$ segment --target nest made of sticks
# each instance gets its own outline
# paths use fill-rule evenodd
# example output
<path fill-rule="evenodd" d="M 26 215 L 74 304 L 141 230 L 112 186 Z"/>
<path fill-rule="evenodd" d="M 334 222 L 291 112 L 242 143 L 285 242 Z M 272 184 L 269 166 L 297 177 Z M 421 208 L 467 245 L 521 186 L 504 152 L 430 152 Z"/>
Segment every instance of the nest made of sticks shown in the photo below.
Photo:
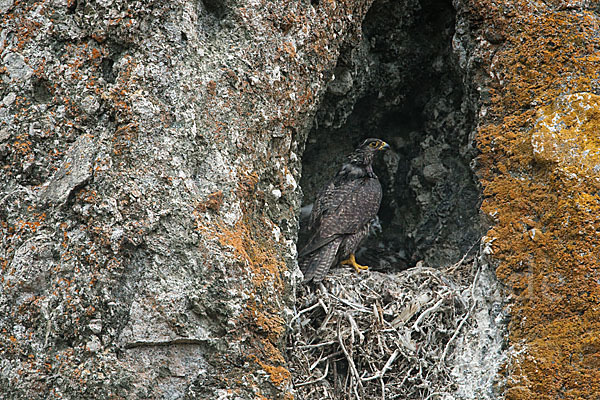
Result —
<path fill-rule="evenodd" d="M 450 363 L 456 338 L 467 325 L 474 306 L 473 287 L 478 271 L 477 258 L 473 257 L 442 270 L 425 267 L 421 265 L 395 274 L 372 272 L 357 274 L 347 268 L 334 269 L 318 288 L 299 288 L 297 295 L 296 313 L 290 324 L 288 339 L 288 364 L 292 373 L 296 399 L 451 399 L 453 390 Z"/>

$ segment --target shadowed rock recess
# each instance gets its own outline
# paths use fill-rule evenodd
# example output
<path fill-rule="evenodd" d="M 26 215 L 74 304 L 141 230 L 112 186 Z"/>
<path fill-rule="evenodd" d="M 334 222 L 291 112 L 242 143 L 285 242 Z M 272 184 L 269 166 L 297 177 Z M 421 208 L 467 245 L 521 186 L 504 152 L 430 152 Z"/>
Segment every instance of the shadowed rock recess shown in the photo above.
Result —
<path fill-rule="evenodd" d="M 444 0 L 407 0 L 403 1 L 376 1 L 365 18 L 361 40 L 354 43 L 347 43 L 338 61 L 311 130 L 303 157 L 303 176 L 301 181 L 305 204 L 311 203 L 319 187 L 334 174 L 346 155 L 362 140 L 368 137 L 379 137 L 391 144 L 392 149 L 376 163 L 375 168 L 385 191 L 379 215 L 380 223 L 359 258 L 377 270 L 397 272 L 424 260 L 427 266 L 440 267 L 457 261 L 474 247 L 485 230 L 479 216 L 480 189 L 470 165 L 477 152 L 473 145 L 474 126 L 474 103 L 464 87 L 464 73 L 459 68 L 457 55 L 452 51 L 452 39 L 455 29 L 455 13 L 451 3 Z"/>

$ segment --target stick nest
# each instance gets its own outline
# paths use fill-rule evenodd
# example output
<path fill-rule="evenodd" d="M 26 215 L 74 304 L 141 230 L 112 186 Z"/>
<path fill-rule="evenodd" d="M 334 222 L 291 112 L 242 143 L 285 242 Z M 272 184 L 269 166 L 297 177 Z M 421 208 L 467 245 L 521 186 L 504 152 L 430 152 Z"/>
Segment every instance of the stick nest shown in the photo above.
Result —
<path fill-rule="evenodd" d="M 394 274 L 372 272 L 357 274 L 346 268 L 334 269 L 318 288 L 298 288 L 296 316 L 291 320 L 288 338 L 288 365 L 292 373 L 297 399 L 450 399 L 454 390 L 451 377 L 453 353 L 457 336 L 471 324 L 469 317 L 474 308 L 473 285 L 478 273 L 475 257 L 442 270 L 419 266 Z"/>

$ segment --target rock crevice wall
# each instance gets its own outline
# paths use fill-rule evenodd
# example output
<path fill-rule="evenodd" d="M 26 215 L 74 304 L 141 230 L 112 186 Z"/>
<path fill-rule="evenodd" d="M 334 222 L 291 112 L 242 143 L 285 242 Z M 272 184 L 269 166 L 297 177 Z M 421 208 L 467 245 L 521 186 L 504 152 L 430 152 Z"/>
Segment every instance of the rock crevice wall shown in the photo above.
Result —
<path fill-rule="evenodd" d="M 504 370 L 506 399 L 596 398 L 599 391 L 596 338 L 598 334 L 596 311 L 598 292 L 597 222 L 598 184 L 596 163 L 598 68 L 598 9 L 596 3 L 555 1 L 459 2 L 457 6 L 461 30 L 457 38 L 473 87 L 480 95 L 477 141 L 481 152 L 476 167 L 484 189 L 482 209 L 494 222 L 485 240 L 499 265 L 495 273 L 508 290 L 507 295 L 511 300 L 511 318 L 508 327 L 509 358 Z"/>

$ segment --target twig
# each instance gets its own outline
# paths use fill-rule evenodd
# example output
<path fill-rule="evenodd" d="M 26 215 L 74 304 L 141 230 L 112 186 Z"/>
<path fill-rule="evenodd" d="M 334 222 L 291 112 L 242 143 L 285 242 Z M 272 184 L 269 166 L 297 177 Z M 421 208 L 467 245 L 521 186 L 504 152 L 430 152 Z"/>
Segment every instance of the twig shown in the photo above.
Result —
<path fill-rule="evenodd" d="M 437 391 L 435 392 L 434 392 L 427 396 L 424 400 L 428 400 L 432 398 L 432 396 L 439 395 L 450 394 L 447 392 L 441 392 Z"/>
<path fill-rule="evenodd" d="M 318 299 L 318 304 L 321 305 L 321 306 L 324 310 L 326 314 L 330 314 L 329 313 L 328 307 L 325 304 L 321 298 Z"/>
<path fill-rule="evenodd" d="M 361 400 L 359 394 L 357 390 L 357 385 L 354 385 L 353 388 L 353 390 L 357 400 Z"/>
<path fill-rule="evenodd" d="M 329 341 L 327 342 L 323 342 L 315 344 L 305 345 L 297 346 L 298 349 L 312 349 L 325 346 L 331 345 L 337 343 L 336 341 Z M 288 347 L 288 349 L 291 349 L 291 347 Z"/>
<path fill-rule="evenodd" d="M 307 308 L 302 310 L 295 315 L 290 321 L 288 325 L 291 326 L 293 322 L 297 319 L 303 314 L 316 308 L 321 305 L 319 302 L 318 302 Z"/>
<path fill-rule="evenodd" d="M 322 361 L 322 357 L 323 353 L 322 351 L 318 359 L 309 367 L 309 371 L 311 371 Z"/>
<path fill-rule="evenodd" d="M 363 343 L 364 341 L 364 336 L 362 332 L 360 330 L 356 322 L 350 313 L 345 313 L 346 316 L 350 323 L 352 330 L 352 331 L 356 331 L 359 337 L 359 343 Z"/>
<path fill-rule="evenodd" d="M 481 240 L 481 238 L 476 241 L 473 244 L 467 251 L 460 260 L 445 270 L 448 273 L 452 273 L 464 262 L 471 251 Z"/>
<path fill-rule="evenodd" d="M 350 367 L 350 369 L 356 381 L 361 387 L 362 389 L 362 383 L 354 362 L 353 359 L 345 348 L 341 334 L 341 330 L 340 328 L 341 324 L 341 320 L 338 320 L 337 335 L 340 346 L 347 360 Z"/>
<path fill-rule="evenodd" d="M 327 313 L 326 317 L 325 318 L 319 328 L 319 330 L 324 330 L 326 326 L 329 322 L 331 318 L 332 318 L 334 313 Z"/>
<path fill-rule="evenodd" d="M 424 319 L 426 317 L 430 314 L 438 310 L 441 306 L 445 300 L 443 297 L 431 307 L 425 310 L 417 319 L 413 325 L 412 330 L 421 331 L 419 327 L 420 324 Z"/>
<path fill-rule="evenodd" d="M 476 304 L 474 293 L 474 289 L 480 273 L 481 269 L 482 268 L 478 268 L 472 283 L 471 286 L 471 299 L 472 303 L 470 308 L 462 319 L 455 331 L 453 335 L 447 343 L 440 359 L 440 362 L 444 362 L 451 344 L 452 344 L 460 332 L 462 327 L 469 317 L 471 316 Z"/>
<path fill-rule="evenodd" d="M 400 353 L 398 349 L 396 349 L 389 358 L 384 366 L 381 371 L 369 377 L 365 378 L 360 378 L 363 382 L 381 378 L 383 378 L 384 374 L 390 369 L 392 364 Z"/>
<path fill-rule="evenodd" d="M 358 311 L 366 313 L 371 313 L 371 310 L 363 306 L 344 299 L 338 297 L 334 295 L 330 294 L 329 296 L 344 304 L 349 306 Z"/>
<path fill-rule="evenodd" d="M 328 363 L 327 361 L 325 370 L 322 376 L 314 380 L 307 382 L 296 384 L 296 387 L 299 387 L 313 384 L 323 380 L 327 377 L 329 368 L 329 361 Z"/>
<path fill-rule="evenodd" d="M 296 302 L 306 306 L 293 315 L 288 345 L 289 361 L 294 370 L 306 372 L 293 377 L 300 399 L 346 400 L 408 398 L 432 399 L 446 391 L 447 384 L 452 381 L 450 368 L 445 365 L 477 307 L 474 294 L 478 293 L 476 286 L 484 271 L 474 268 L 462 268 L 474 253 L 470 250 L 454 269 L 452 276 L 448 275 L 454 266 L 444 269 L 434 269 L 421 266 L 395 274 L 370 273 L 365 279 L 358 279 L 351 273 L 342 269 L 334 270 L 323 282 L 316 293 L 302 292 Z M 449 301 L 450 297 L 460 301 Z"/>

